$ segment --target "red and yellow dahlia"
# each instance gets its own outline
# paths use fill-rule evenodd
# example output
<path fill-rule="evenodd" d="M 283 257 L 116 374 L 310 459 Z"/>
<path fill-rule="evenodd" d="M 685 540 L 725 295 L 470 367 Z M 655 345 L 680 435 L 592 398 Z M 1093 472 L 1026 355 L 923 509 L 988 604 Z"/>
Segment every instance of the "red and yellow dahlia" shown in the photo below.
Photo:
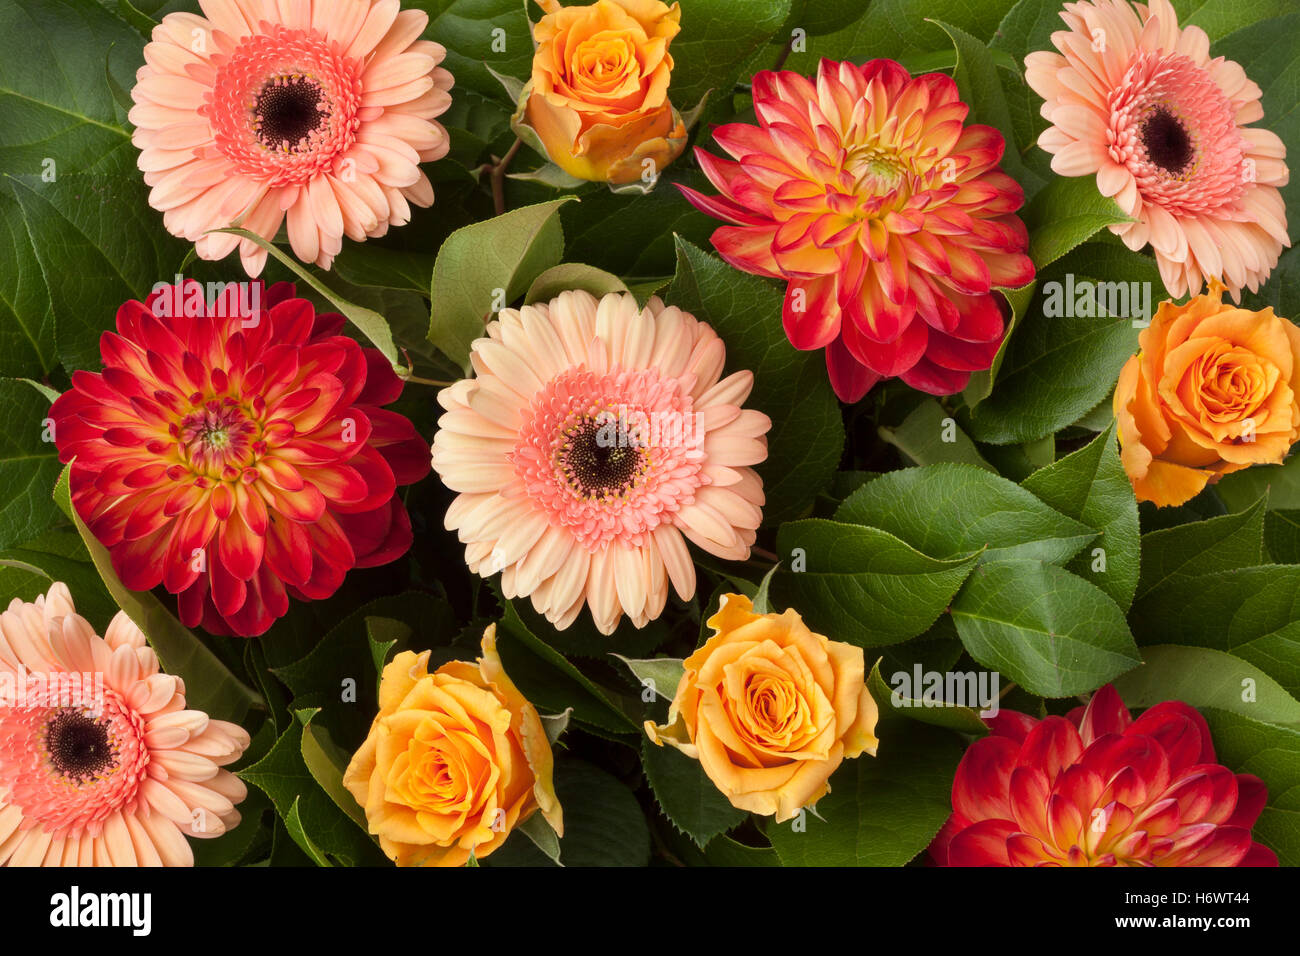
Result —
<path fill-rule="evenodd" d="M 1051 35 L 1057 52 L 1037 51 L 1026 57 L 1026 81 L 1045 101 L 1040 112 L 1052 125 L 1039 137 L 1039 145 L 1053 154 L 1052 169 L 1063 176 L 1096 176 L 1097 188 L 1134 221 L 1109 226 L 1133 251 L 1151 245 L 1167 291 L 1175 298 L 1200 292 L 1204 280 L 1219 278 L 1238 302 L 1243 286 L 1255 291 L 1276 265 L 1283 246 L 1289 246 L 1285 206 L 1278 187 L 1288 184 L 1285 145 L 1275 133 L 1247 125 L 1262 119 L 1261 90 L 1235 61 L 1211 57 L 1208 36 L 1196 26 L 1181 29 L 1169 0 L 1151 0 L 1147 6 L 1122 0 L 1066 3 L 1061 17 L 1070 29 Z"/>
<path fill-rule="evenodd" d="M 696 208 L 732 224 L 715 230 L 711 241 L 725 260 L 745 271 L 788 281 L 782 322 L 793 346 L 803 350 L 825 348 L 830 380 L 841 400 L 857 401 L 881 378 L 898 377 L 913 387 L 936 395 L 961 391 L 973 371 L 989 368 L 1004 336 L 1003 314 L 992 288 L 1022 286 L 1034 277 L 1025 227 L 1014 213 L 1024 204 L 1022 188 L 997 167 L 1005 146 L 1001 134 L 988 126 L 963 124 L 968 112 L 951 77 L 933 73 L 913 78 L 893 60 L 874 60 L 862 65 L 821 61 L 815 82 L 793 72 L 761 72 L 753 80 L 753 98 L 759 126 L 735 123 L 716 128 L 714 138 L 734 159 L 721 159 L 697 149 L 699 164 L 722 196 L 709 197 L 679 185 Z"/>
<path fill-rule="evenodd" d="M 261 295 L 263 307 L 242 318 L 234 294 L 203 308 L 201 285 L 192 281 L 121 306 L 116 328 L 100 338 L 104 372 L 74 371 L 71 388 L 50 409 L 61 460 L 71 463 L 70 485 L 73 504 L 92 532 L 109 549 L 115 569 L 127 587 L 143 591 L 161 585 L 178 597 L 182 622 L 242 636 L 258 636 L 288 610 L 289 596 L 313 600 L 332 596 L 350 568 L 387 564 L 405 552 L 413 539 L 409 518 L 396 489 L 428 474 L 427 447 L 409 420 L 381 407 L 398 399 L 403 385 L 380 353 L 342 335 L 343 316 L 317 313 L 287 282 L 271 286 Z"/>
<path fill-rule="evenodd" d="M 159 661 L 140 630 L 122 611 L 116 615 L 102 638 L 76 611 L 68 587 L 58 582 L 32 604 L 15 599 L 0 616 L 0 866 L 190 866 L 195 861 L 187 837 L 214 839 L 240 823 L 239 803 L 247 796 L 244 784 L 224 767 L 239 759 L 251 741 L 244 729 L 187 707 L 183 680 L 160 672 Z"/>
<path fill-rule="evenodd" d="M 930 848 L 935 861 L 945 866 L 1277 866 L 1275 853 L 1252 840 L 1251 828 L 1265 805 L 1268 792 L 1257 777 L 1233 772 L 1218 764 L 1208 726 L 1199 711 L 1177 700 L 1156 704 L 1134 720 L 1112 685 L 1097 690 L 1086 707 L 1040 720 L 1009 710 L 988 721 L 993 733 L 971 745 L 958 767 L 952 789 L 953 814 Z"/>
<path fill-rule="evenodd" d="M 247 273 L 258 276 L 268 253 L 253 241 L 211 230 L 238 224 L 270 241 L 286 221 L 289 243 L 298 258 L 329 269 L 345 235 L 358 242 L 410 221 L 410 203 L 427 207 L 434 201 L 433 188 L 418 164 L 447 155 L 447 131 L 435 119 L 449 107 L 453 76 L 438 65 L 447 53 L 440 44 L 419 39 L 429 21 L 423 10 L 400 10 L 399 0 L 319 0 L 315 3 L 266 0 L 198 0 L 206 16 L 172 12 L 154 29 L 131 95 L 135 104 L 129 114 L 152 207 L 163 212 L 168 231 L 195 244 L 200 258 L 220 260 L 238 247 Z"/>

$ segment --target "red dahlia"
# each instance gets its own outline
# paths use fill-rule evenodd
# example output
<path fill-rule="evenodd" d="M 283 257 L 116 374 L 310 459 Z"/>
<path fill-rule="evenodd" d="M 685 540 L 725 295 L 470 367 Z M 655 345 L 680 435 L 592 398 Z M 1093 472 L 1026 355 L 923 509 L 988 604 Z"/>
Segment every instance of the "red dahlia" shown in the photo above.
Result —
<path fill-rule="evenodd" d="M 1156 704 L 1134 720 L 1113 687 L 1108 684 L 1096 692 L 1087 707 L 1041 720 L 1006 710 L 990 721 L 991 735 L 972 744 L 957 768 L 952 791 L 953 814 L 930 848 L 936 863 L 947 866 L 1277 866 L 1275 853 L 1253 840 L 1251 830 L 1266 802 L 1265 784 L 1252 775 L 1237 774 L 1218 764 L 1208 726 L 1199 711 L 1177 700 Z"/>
<path fill-rule="evenodd" d="M 101 336 L 102 373 L 73 372 L 71 388 L 51 408 L 61 461 L 71 462 L 72 503 L 93 533 L 109 549 L 117 575 L 133 591 L 163 586 L 178 598 L 184 624 L 242 636 L 259 636 L 288 609 L 290 595 L 308 601 L 334 594 L 349 569 L 387 564 L 405 552 L 413 540 L 409 517 L 395 490 L 429 473 L 428 446 L 407 418 L 381 407 L 397 400 L 403 386 L 382 354 L 340 334 L 345 320 L 339 314 L 320 314 L 287 283 L 248 290 L 256 309 L 241 308 L 234 285 L 215 303 L 202 302 L 202 286 L 192 281 L 122 305 L 117 314 L 117 330 Z"/>

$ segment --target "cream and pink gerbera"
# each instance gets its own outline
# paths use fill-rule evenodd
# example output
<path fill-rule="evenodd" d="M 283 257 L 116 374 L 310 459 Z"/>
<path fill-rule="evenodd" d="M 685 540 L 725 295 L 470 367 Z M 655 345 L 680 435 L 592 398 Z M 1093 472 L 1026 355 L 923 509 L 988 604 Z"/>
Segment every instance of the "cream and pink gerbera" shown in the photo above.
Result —
<path fill-rule="evenodd" d="M 150 205 L 162 212 L 167 230 L 195 244 L 200 258 L 220 260 L 238 248 L 248 274 L 259 275 L 267 252 L 249 239 L 208 231 L 236 224 L 271 241 L 286 220 L 290 245 L 299 259 L 328 269 L 346 236 L 358 242 L 410 221 L 410 205 L 431 206 L 434 190 L 419 164 L 447 154 L 447 131 L 434 120 L 449 107 L 452 75 L 438 66 L 447 52 L 440 44 L 419 39 L 429 20 L 426 12 L 402 9 L 396 0 L 199 0 L 205 16 L 171 13 L 155 28 L 132 94 L 133 143 L 141 150 L 138 164 L 151 188 Z"/>
<path fill-rule="evenodd" d="M 32 604 L 15 599 L 0 616 L 0 866 L 189 866 L 194 856 L 186 837 L 217 838 L 240 822 L 237 806 L 247 794 L 244 784 L 224 767 L 241 757 L 250 739 L 240 727 L 187 708 L 183 680 L 163 673 L 139 628 L 119 611 L 102 638 L 75 610 L 68 587 L 58 582 Z"/>
<path fill-rule="evenodd" d="M 666 603 L 669 581 L 683 600 L 693 596 L 697 580 L 686 540 L 727 561 L 747 559 L 761 519 L 762 483 L 752 466 L 766 459 L 767 415 L 740 407 L 752 389 L 753 373 L 741 370 L 724 377 L 725 347 L 712 327 L 654 297 L 641 309 L 631 294 L 610 294 L 599 300 L 578 290 L 544 303 L 503 310 L 471 348 L 474 376 L 439 392 L 443 413 L 433 447 L 432 464 L 446 486 L 459 494 L 446 513 L 446 527 L 459 533 L 470 569 L 484 577 L 501 571 L 505 597 L 531 596 L 533 606 L 559 629 L 567 628 L 587 604 L 599 631 L 612 634 L 624 612 L 638 628 L 660 615 Z"/>
<path fill-rule="evenodd" d="M 1101 194 L 1114 197 L 1121 210 L 1134 220 L 1109 227 L 1134 251 L 1150 243 L 1167 290 L 1173 298 L 1199 293 L 1205 280 L 1219 278 L 1238 301 L 1243 286 L 1255 292 L 1276 265 L 1282 248 L 1289 245 L 1284 202 L 1278 188 L 1288 183 L 1285 146 L 1274 132 L 1248 126 L 1262 118 L 1261 91 L 1238 63 L 1211 55 L 1207 35 L 1196 26 L 1181 29 L 1169 0 L 1154 0 L 1147 6 L 1120 0 L 1067 3 L 1061 16 L 1070 29 L 1051 35 L 1058 52 L 1038 51 L 1026 57 L 1026 81 L 1045 100 L 1041 113 L 1052 125 L 1039 137 L 1039 145 L 1053 154 L 1052 170 L 1064 176 L 1095 175 Z"/>

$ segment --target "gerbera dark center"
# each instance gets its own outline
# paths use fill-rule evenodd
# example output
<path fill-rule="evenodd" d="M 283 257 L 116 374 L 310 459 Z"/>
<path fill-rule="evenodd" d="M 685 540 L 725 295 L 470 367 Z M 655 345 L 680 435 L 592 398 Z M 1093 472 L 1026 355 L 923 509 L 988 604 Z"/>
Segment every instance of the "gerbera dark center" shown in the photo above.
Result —
<path fill-rule="evenodd" d="M 601 497 L 616 495 L 627 488 L 639 473 L 643 458 L 643 451 L 628 433 L 617 422 L 605 423 L 587 419 L 571 427 L 567 432 L 568 438 L 561 452 L 561 465 L 572 488 L 584 497 Z"/>
<path fill-rule="evenodd" d="M 63 776 L 80 781 L 98 775 L 114 766 L 115 754 L 106 724 L 78 710 L 66 709 L 58 711 L 46 727 L 45 742 L 47 754 L 54 769 Z"/>
<path fill-rule="evenodd" d="M 277 76 L 268 81 L 257 96 L 253 107 L 254 123 L 259 141 L 271 149 L 294 151 L 315 132 L 324 126 L 329 116 L 329 104 L 319 84 L 312 78 L 299 74 Z"/>
<path fill-rule="evenodd" d="M 1141 126 L 1141 137 L 1147 156 L 1152 163 L 1171 175 L 1181 174 L 1192 162 L 1195 156 L 1195 145 L 1183 122 L 1165 107 L 1158 107 L 1147 116 Z"/>

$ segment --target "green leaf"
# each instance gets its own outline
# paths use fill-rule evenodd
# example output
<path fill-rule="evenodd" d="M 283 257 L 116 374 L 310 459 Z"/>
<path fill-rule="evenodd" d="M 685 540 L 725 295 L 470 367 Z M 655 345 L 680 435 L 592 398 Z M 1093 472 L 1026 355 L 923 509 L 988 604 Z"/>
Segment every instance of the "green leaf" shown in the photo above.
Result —
<path fill-rule="evenodd" d="M 396 369 L 402 367 L 388 322 L 383 316 L 371 310 L 347 301 L 336 294 L 307 270 L 295 259 L 262 237 L 243 228 L 224 228 L 210 231 L 233 234 L 253 242 L 262 248 L 322 296 L 351 322 L 390 362 Z"/>
<path fill-rule="evenodd" d="M 859 0 L 793 0 L 790 13 L 784 25 L 772 42 L 784 42 L 794 29 L 802 29 L 807 36 L 821 36 L 835 32 L 853 23 L 862 16 L 863 6 Z"/>
<path fill-rule="evenodd" d="M 1057 176 L 1033 198 L 1024 211 L 1023 218 L 1030 234 L 1029 254 L 1037 269 L 1041 270 L 1091 238 L 1109 225 L 1130 221 L 1113 199 L 1100 194 L 1093 176 L 1071 177 Z"/>
<path fill-rule="evenodd" d="M 768 458 L 757 467 L 765 490 L 764 523 L 773 524 L 801 514 L 830 481 L 839 462 L 845 439 L 839 405 L 829 384 L 821 354 L 796 351 L 787 340 L 781 322 L 782 293 L 763 279 L 740 272 L 678 237 L 678 269 L 664 299 L 710 324 L 722 339 L 727 350 L 727 372 L 749 368 L 755 375 L 755 387 L 745 406 L 766 412 L 774 422 L 767 436 Z"/>
<path fill-rule="evenodd" d="M 844 762 L 830 780 L 831 792 L 819 800 L 814 814 L 767 827 L 767 836 L 785 866 L 902 866 L 923 852 L 951 812 L 951 790 L 953 774 L 962 752 L 958 736 L 944 730 L 916 722 L 898 721 L 888 737 L 881 736 L 878 757 L 864 755 Z M 803 833 L 795 829 L 796 823 L 807 827 Z"/>
<path fill-rule="evenodd" d="M 994 127 L 1001 132 L 1006 145 L 999 167 L 1032 193 L 1031 185 L 1037 185 L 1038 175 L 1028 171 L 1022 162 L 1009 108 L 994 58 L 986 44 L 960 28 L 936 19 L 932 21 L 948 34 L 956 50 L 957 60 L 952 76 L 958 85 L 962 100 L 972 108 L 968 123 L 979 123 Z"/>
<path fill-rule="evenodd" d="M 659 178 L 655 189 L 645 195 L 620 195 L 606 189 L 583 193 L 581 205 L 571 204 L 561 210 L 568 259 L 589 264 L 626 278 L 630 286 L 636 285 L 634 279 L 664 276 L 674 272 L 677 256 L 675 241 L 677 235 L 699 246 L 707 243 L 718 222 L 684 202 L 675 184 L 679 183 L 708 192 L 713 189 L 702 173 L 679 162 L 667 168 Z"/>
<path fill-rule="evenodd" d="M 627 287 L 618 277 L 594 267 L 576 263 L 563 263 L 547 270 L 537 277 L 529 287 L 524 300 L 526 304 L 553 299 L 562 292 L 572 290 L 585 290 L 598 299 L 609 293 L 628 291 Z"/>
<path fill-rule="evenodd" d="M 40 265 L 23 220 L 22 209 L 14 199 L 0 187 L 0 375 L 44 377 L 57 363 L 53 321 L 48 292 Z"/>
<path fill-rule="evenodd" d="M 39 536 L 54 524 L 60 512 L 48 494 L 61 474 L 57 448 L 53 441 L 53 422 L 48 418 L 50 402 L 26 382 L 0 378 L 0 550 L 7 549 Z"/>
<path fill-rule="evenodd" d="M 881 439 L 898 448 L 908 460 L 917 465 L 927 465 L 945 462 L 969 464 L 993 472 L 997 471 L 982 456 L 972 440 L 957 425 L 956 421 L 937 400 L 927 399 L 917 406 L 897 428 L 879 428 Z"/>
<path fill-rule="evenodd" d="M 365 621 L 368 640 L 377 675 L 381 675 L 394 647 L 408 642 L 413 632 L 410 626 L 400 621 L 381 617 L 367 617 Z"/>
<path fill-rule="evenodd" d="M 1282 510 L 1269 510 L 1265 516 L 1265 540 L 1267 553 L 1278 563 L 1300 564 L 1300 510 L 1286 509 Z"/>
<path fill-rule="evenodd" d="M 54 490 L 54 501 L 73 522 L 105 586 L 119 606 L 143 632 L 157 655 L 164 671 L 184 679 L 188 706 L 239 724 L 251 708 L 264 706 L 262 699 L 238 679 L 196 635 L 183 626 L 151 592 L 136 592 L 128 590 L 117 577 L 108 552 L 91 533 L 71 504 L 68 482 L 69 469 L 65 468 Z"/>
<path fill-rule="evenodd" d="M 675 106 L 684 110 L 694 105 L 711 89 L 729 92 L 748 59 L 771 39 L 790 13 L 790 0 L 689 0 L 682 8 L 681 31 L 671 44 L 670 50 L 674 63 L 670 96 Z"/>
<path fill-rule="evenodd" d="M 1236 772 L 1254 774 L 1263 780 L 1269 790 L 1269 801 L 1252 830 L 1252 837 L 1277 852 L 1281 866 L 1300 866 L 1300 733 L 1231 712 L 1208 707 L 1201 711 L 1210 726 L 1218 761 Z"/>
<path fill-rule="evenodd" d="M 1064 564 L 1097 535 L 1093 529 L 1047 506 L 1030 492 L 1001 477 L 969 465 L 939 464 L 891 472 L 871 481 L 847 498 L 835 514 L 836 520 L 877 527 L 891 533 L 926 555 L 950 559 L 981 551 L 980 562 L 1030 558 Z"/>
<path fill-rule="evenodd" d="M 1140 560 L 1139 520 L 1136 500 L 1129 480 L 1120 462 L 1113 425 L 1085 447 L 1033 473 L 1021 485 L 1058 511 L 1102 532 L 1093 549 L 1080 554 L 1066 567 L 1102 588 L 1124 610 L 1130 606 L 1137 586 Z M 1103 564 L 1097 571 L 1096 547 L 1101 547 Z"/>
<path fill-rule="evenodd" d="M 430 24 L 424 36 L 435 39 L 448 50 L 443 65 L 456 79 L 456 97 L 463 90 L 475 92 L 484 96 L 504 98 L 505 94 L 493 73 L 517 78 L 528 76 L 534 51 L 531 32 L 524 5 L 520 0 L 406 0 L 402 6 L 423 9 L 429 14 Z"/>
<path fill-rule="evenodd" d="M 1192 577 L 1179 577 L 1150 593 L 1133 609 L 1133 626 L 1140 643 L 1153 644 L 1174 643 L 1221 650 L 1263 669 L 1292 693 L 1300 693 L 1300 565 L 1273 565 L 1221 571 Z"/>
<path fill-rule="evenodd" d="M 867 677 L 867 685 L 880 710 L 882 721 L 903 718 L 937 726 L 962 733 L 980 736 L 987 734 L 988 730 L 976 708 L 949 701 L 944 697 L 942 687 L 936 696 L 925 685 L 924 669 L 918 666 L 913 672 L 899 671 L 891 673 L 887 684 L 880 670 L 881 661 L 877 660 Z M 877 736 L 887 736 L 887 730 L 881 726 L 877 731 Z M 984 702 L 997 707 L 995 700 Z M 921 676 L 920 686 L 915 678 Z"/>
<path fill-rule="evenodd" d="M 1258 465 L 1227 475 L 1214 486 L 1215 493 L 1223 502 L 1229 511 L 1243 511 L 1263 496 L 1267 496 L 1269 509 L 1300 510 L 1300 454 L 1292 454 L 1280 465 Z"/>
<path fill-rule="evenodd" d="M 60 581 L 66 584 L 73 596 L 78 613 L 102 634 L 119 609 L 107 590 L 80 537 L 75 530 L 55 529 L 23 544 L 0 553 L 0 566 L 11 572 L 0 591 L 7 600 L 18 596 L 28 602 L 47 591 L 52 583 Z"/>
<path fill-rule="evenodd" d="M 654 744 L 647 738 L 642 740 L 642 761 L 646 776 L 660 808 L 671 823 L 702 847 L 716 836 L 740 824 L 747 814 L 733 806 L 704 772 L 698 760 L 692 759 L 673 747 Z"/>
<path fill-rule="evenodd" d="M 946 607 L 976 563 L 974 555 L 945 560 L 924 554 L 885 530 L 818 519 L 807 519 L 782 525 L 776 543 L 781 556 L 792 556 L 791 571 L 780 571 L 773 579 L 773 592 L 782 606 L 796 608 L 813 630 L 838 640 L 868 647 L 902 642 L 925 632 Z M 806 569 L 796 570 L 801 561 L 806 561 Z"/>
<path fill-rule="evenodd" d="M 1300 703 L 1263 671 L 1231 654 L 1209 648 L 1166 644 L 1143 647 L 1144 664 L 1115 681 L 1115 687 L 1129 708 L 1146 708 L 1166 700 L 1180 700 L 1196 708 L 1212 707 L 1300 732 Z"/>
<path fill-rule="evenodd" d="M 1262 563 L 1265 499 L 1260 499 L 1244 511 L 1147 533 L 1141 539 L 1141 573 L 1136 593 L 1138 601 L 1161 586 L 1216 571 L 1248 567 Z"/>
<path fill-rule="evenodd" d="M 283 819 L 286 828 L 294 842 L 320 867 L 328 867 L 332 866 L 324 852 L 319 849 L 308 835 L 301 819 L 299 803 L 302 798 L 295 796 L 288 812 L 284 814 Z"/>
<path fill-rule="evenodd" d="M 1140 662 L 1139 654 L 1122 611 L 1102 589 L 1059 567 L 1039 561 L 1016 561 L 986 564 L 975 570 L 952 606 L 953 619 L 964 646 L 976 662 L 999 671 L 1035 695 L 1059 698 L 1092 691 Z"/>
<path fill-rule="evenodd" d="M 346 866 L 382 864 L 384 858 L 374 843 L 319 785 L 304 762 L 302 748 L 304 726 L 298 721 L 291 721 L 289 726 L 263 758 L 237 774 L 240 778 L 256 786 L 268 795 L 297 845 L 321 865 L 321 858 L 332 859 Z"/>
<path fill-rule="evenodd" d="M 1180 27 L 1196 25 L 1206 32 L 1212 43 L 1238 30 L 1256 23 L 1288 13 L 1293 7 L 1287 0 L 1256 0 L 1248 5 L 1232 0 L 1171 0 L 1178 15 Z"/>
<path fill-rule="evenodd" d="M 525 625 L 510 601 L 502 601 L 503 613 L 496 643 L 506 671 L 528 699 L 541 709 L 556 711 L 572 706 L 574 719 L 612 733 L 638 732 L 641 727 L 629 715 L 632 709 L 630 702 L 616 703 L 616 696 L 598 685 Z"/>
<path fill-rule="evenodd" d="M 752 867 L 756 866 L 779 867 L 781 863 L 776 851 L 770 847 L 755 847 L 743 844 L 725 835 L 718 835 L 704 849 L 704 854 L 707 861 L 714 866 L 733 867 Z"/>
<path fill-rule="evenodd" d="M 772 613 L 770 594 L 772 580 L 781 564 L 777 563 L 763 577 L 752 599 L 753 611 L 758 614 Z"/>
<path fill-rule="evenodd" d="M 815 73 L 819 58 L 859 61 L 869 56 L 905 59 L 943 49 L 947 53 L 947 42 L 942 31 L 932 20 L 940 20 L 953 25 L 982 40 L 991 37 L 1006 8 L 1006 0 L 873 0 L 868 4 L 860 4 L 861 16 L 847 26 L 808 45 L 807 52 L 792 54 L 785 67 L 809 74 Z M 810 6 L 821 6 L 821 0 L 809 0 Z"/>
<path fill-rule="evenodd" d="M 962 393 L 962 397 L 970 408 L 974 408 L 991 394 L 994 383 L 999 374 L 1014 332 L 1018 327 L 1032 301 L 1037 285 L 1036 280 L 1016 289 L 996 289 L 1006 301 L 1010 310 L 1010 314 L 1003 340 L 988 370 L 974 371 L 966 388 Z"/>
<path fill-rule="evenodd" d="M 377 706 L 376 684 L 369 677 L 375 660 L 371 639 L 381 632 L 370 629 L 372 620 L 387 618 L 393 624 L 384 640 L 395 638 L 403 626 L 420 633 L 430 645 L 448 644 L 458 628 L 452 610 L 445 600 L 423 591 L 410 591 L 377 598 L 350 612 L 316 640 L 310 651 L 299 659 L 284 663 L 283 657 L 272 657 L 270 671 L 294 694 L 294 708 L 323 707 L 330 718 L 329 730 L 340 740 L 362 739 Z M 266 642 L 268 656 L 276 651 L 277 640 Z"/>
<path fill-rule="evenodd" d="M 337 746 L 326 728 L 312 721 L 320 711 L 320 707 L 297 710 L 296 716 L 303 726 L 301 754 L 305 765 L 317 783 L 344 812 L 364 831 L 368 830 L 364 810 L 343 784 L 343 777 L 351 756 Z"/>
<path fill-rule="evenodd" d="M 517 829 L 531 840 L 536 847 L 540 850 L 555 864 L 562 866 L 560 840 L 555 831 L 546 820 L 541 813 L 534 813 L 523 823 L 519 825 Z"/>
<path fill-rule="evenodd" d="M 1000 445 L 1038 440 L 1074 422 L 1093 409 L 1110 393 L 1126 360 L 1137 351 L 1139 329 L 1133 326 L 1135 318 L 1149 317 L 1163 287 L 1152 258 L 1131 253 L 1116 240 L 1089 242 L 1040 275 L 1034 297 L 1006 347 L 1006 356 L 998 371 L 997 387 L 971 411 L 970 433 L 976 440 Z"/>
<path fill-rule="evenodd" d="M 609 655 L 622 661 L 642 685 L 653 692 L 656 696 L 671 701 L 684 673 L 684 663 L 682 659 L 663 657 L 651 659 L 633 660 L 614 653 Z"/>
<path fill-rule="evenodd" d="M 564 246 L 563 233 L 556 213 L 561 205 L 577 197 L 567 197 L 514 210 L 498 217 L 466 226 L 451 234 L 439 249 L 433 270 L 431 290 L 432 310 L 429 338 L 442 352 L 468 370 L 470 343 L 484 334 L 484 326 L 494 310 L 519 298 L 539 275 L 560 262 Z"/>
<path fill-rule="evenodd" d="M 612 775 L 586 762 L 568 757 L 560 757 L 556 760 L 554 777 L 556 793 L 564 813 L 564 835 L 560 840 L 560 857 L 566 867 L 646 866 L 650 855 L 650 835 L 641 806 L 628 788 Z M 546 866 L 555 864 L 527 838 L 521 835 L 511 838 L 483 861 L 488 866 Z"/>

